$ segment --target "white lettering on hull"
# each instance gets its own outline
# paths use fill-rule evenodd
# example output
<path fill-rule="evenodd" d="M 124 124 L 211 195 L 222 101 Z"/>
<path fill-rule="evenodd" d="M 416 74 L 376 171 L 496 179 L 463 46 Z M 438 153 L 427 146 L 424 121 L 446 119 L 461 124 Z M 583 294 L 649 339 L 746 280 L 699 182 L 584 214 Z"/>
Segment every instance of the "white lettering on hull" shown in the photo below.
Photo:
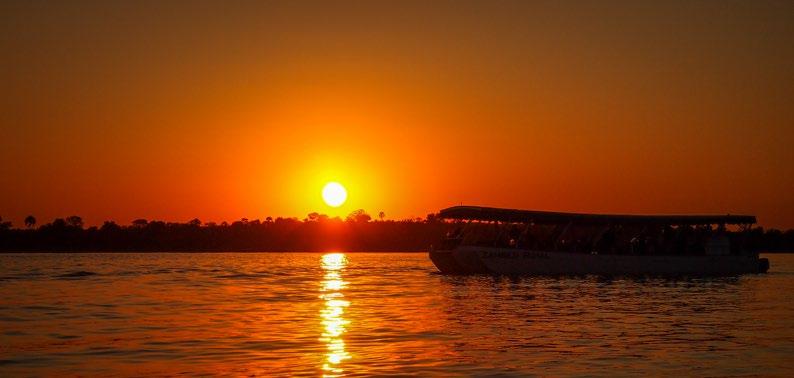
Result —
<path fill-rule="evenodd" d="M 492 251 L 482 250 L 477 252 L 478 256 L 481 258 L 496 258 L 519 259 L 548 259 L 549 257 L 548 253 L 544 252 L 536 251 Z"/>

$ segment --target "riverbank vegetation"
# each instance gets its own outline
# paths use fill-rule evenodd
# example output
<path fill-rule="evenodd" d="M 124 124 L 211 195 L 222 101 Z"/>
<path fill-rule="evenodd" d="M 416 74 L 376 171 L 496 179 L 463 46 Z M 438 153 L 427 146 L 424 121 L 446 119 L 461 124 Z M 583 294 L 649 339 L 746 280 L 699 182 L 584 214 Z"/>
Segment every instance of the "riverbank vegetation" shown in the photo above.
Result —
<path fill-rule="evenodd" d="M 15 227 L 9 222 L 0 221 L 0 251 L 253 251 L 426 251 L 431 244 L 436 244 L 456 225 L 439 219 L 432 213 L 423 218 L 396 220 L 386 220 L 381 212 L 376 220 L 363 210 L 357 210 L 344 219 L 311 212 L 305 219 L 289 218 L 242 219 L 229 223 L 202 222 L 198 218 L 185 223 L 138 219 L 127 225 L 120 225 L 112 221 L 106 221 L 100 226 L 85 227 L 82 218 L 77 216 L 56 219 L 51 222 L 37 226 L 36 218 L 28 215 L 22 227 Z M 758 251 L 794 251 L 794 230 L 784 231 L 755 227 L 749 233 L 749 246 Z"/>
<path fill-rule="evenodd" d="M 121 225 L 108 220 L 98 227 L 85 227 L 81 218 L 77 216 L 56 219 L 50 223 L 36 227 L 34 217 L 29 217 L 24 228 L 15 228 L 8 222 L 0 223 L 0 250 L 9 251 L 327 251 L 331 250 L 350 251 L 416 251 L 427 250 L 428 246 L 443 237 L 450 224 L 438 221 L 431 215 L 425 218 L 398 220 L 372 220 L 372 216 L 361 210 L 357 210 L 344 219 L 316 213 L 309 214 L 305 219 L 290 218 L 242 219 L 229 223 L 205 223 L 197 219 L 184 223 L 139 219 L 128 225 Z"/>

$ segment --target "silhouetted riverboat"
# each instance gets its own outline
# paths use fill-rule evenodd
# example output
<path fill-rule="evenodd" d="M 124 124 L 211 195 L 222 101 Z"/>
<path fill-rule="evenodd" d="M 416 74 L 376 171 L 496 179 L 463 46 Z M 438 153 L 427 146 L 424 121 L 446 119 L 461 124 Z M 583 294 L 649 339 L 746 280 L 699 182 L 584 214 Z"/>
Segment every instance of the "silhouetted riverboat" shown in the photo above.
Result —
<path fill-rule="evenodd" d="M 465 206 L 457 206 L 441 210 L 440 218 L 458 221 L 459 227 L 449 233 L 437 248 L 431 247 L 430 258 L 442 273 L 457 274 L 537 275 L 584 274 L 615 275 L 726 275 L 767 272 L 770 263 L 746 246 L 746 235 L 757 218 L 747 215 L 614 215 L 549 212 Z M 728 232 L 727 227 L 737 228 L 732 232 Z"/>

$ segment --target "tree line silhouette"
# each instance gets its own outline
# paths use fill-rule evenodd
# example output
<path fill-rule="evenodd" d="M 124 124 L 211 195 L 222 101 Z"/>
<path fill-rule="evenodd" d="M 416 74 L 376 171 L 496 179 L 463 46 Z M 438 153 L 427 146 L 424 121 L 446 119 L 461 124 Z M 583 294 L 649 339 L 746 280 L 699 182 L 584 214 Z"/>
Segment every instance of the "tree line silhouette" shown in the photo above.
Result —
<path fill-rule="evenodd" d="M 0 221 L 0 250 L 5 251 L 193 251 L 353 251 L 426 251 L 431 244 L 436 244 L 450 231 L 458 227 L 455 223 L 439 219 L 435 214 L 429 214 L 424 218 L 397 220 L 385 220 L 385 214 L 380 212 L 376 221 L 364 210 L 358 209 L 344 219 L 314 212 L 307 215 L 304 219 L 290 218 L 241 219 L 231 223 L 202 222 L 198 219 L 183 223 L 138 219 L 127 225 L 120 225 L 112 221 L 106 221 L 100 226 L 85 227 L 83 219 L 77 216 L 56 219 L 49 223 L 38 226 L 34 215 L 24 218 L 24 228 L 14 228 L 11 222 Z M 759 251 L 794 251 L 794 230 L 784 231 L 756 227 L 749 231 L 749 247 Z"/>
<path fill-rule="evenodd" d="M 13 228 L 11 223 L 0 220 L 0 250 L 7 251 L 231 251 L 421 251 L 441 239 L 451 225 L 440 221 L 432 214 L 424 218 L 397 220 L 386 220 L 383 211 L 378 214 L 379 220 L 373 221 L 371 216 L 363 210 L 356 210 L 344 219 L 317 213 L 309 213 L 305 219 L 289 218 L 243 219 L 230 223 L 201 222 L 198 218 L 185 223 L 166 222 L 157 220 L 136 219 L 130 225 L 121 225 L 109 220 L 98 227 L 85 227 L 82 217 L 76 216 L 56 219 L 49 223 L 36 227 L 36 218 L 30 215 L 24 219 L 25 228 Z"/>

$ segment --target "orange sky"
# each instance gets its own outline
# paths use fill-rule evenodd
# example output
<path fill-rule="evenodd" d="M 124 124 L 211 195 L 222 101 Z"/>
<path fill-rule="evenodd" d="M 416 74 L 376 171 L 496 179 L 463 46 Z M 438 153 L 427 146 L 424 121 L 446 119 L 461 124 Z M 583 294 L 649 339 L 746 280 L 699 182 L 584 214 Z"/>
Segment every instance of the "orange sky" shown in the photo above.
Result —
<path fill-rule="evenodd" d="M 569 2 L 352 2 L 286 3 L 242 2 L 53 2 L 5 1 L 0 4 L 0 91 L 0 216 L 19 225 L 28 213 L 47 223 L 57 216 L 80 215 L 91 225 L 109 218 L 125 224 L 135 218 L 216 221 L 273 216 L 304 216 L 312 210 L 341 216 L 358 207 L 393 218 L 420 216 L 456 203 L 566 211 L 633 213 L 756 213 L 762 226 L 794 228 L 794 2 Z M 349 190 L 349 201 L 340 209 L 327 208 L 319 198 L 323 183 L 341 181 Z"/>

